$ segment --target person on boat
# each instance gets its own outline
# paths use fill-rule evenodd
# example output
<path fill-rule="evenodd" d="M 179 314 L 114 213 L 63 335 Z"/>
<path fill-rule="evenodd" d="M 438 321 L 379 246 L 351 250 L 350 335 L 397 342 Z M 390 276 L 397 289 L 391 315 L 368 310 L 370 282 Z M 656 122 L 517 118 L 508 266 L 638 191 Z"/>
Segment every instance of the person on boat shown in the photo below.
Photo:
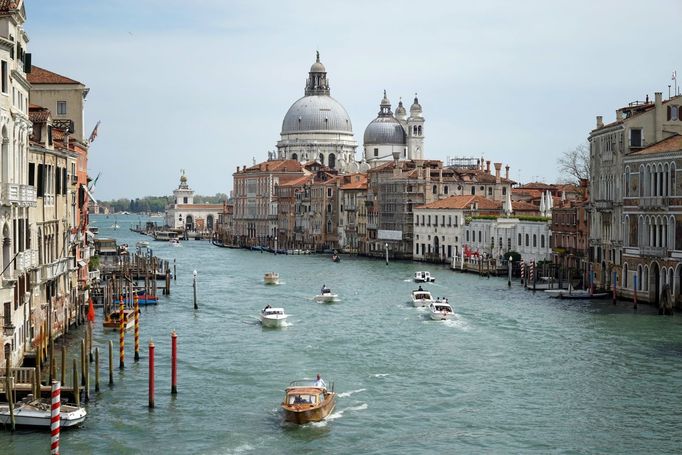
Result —
<path fill-rule="evenodd" d="M 314 382 L 314 386 L 317 387 L 327 388 L 325 381 L 322 379 L 321 378 L 320 374 L 318 373 Z"/>
<path fill-rule="evenodd" d="M 423 291 L 423 289 L 421 285 L 419 285 L 418 290 L 419 291 Z"/>
<path fill-rule="evenodd" d="M 272 307 L 271 306 L 269 303 L 268 305 L 266 305 L 262 311 L 264 312 Z"/>
<path fill-rule="evenodd" d="M 323 284 L 322 288 L 321 289 L 321 294 L 323 294 L 327 292 L 329 292 L 329 290 L 326 286 L 326 284 Z"/>

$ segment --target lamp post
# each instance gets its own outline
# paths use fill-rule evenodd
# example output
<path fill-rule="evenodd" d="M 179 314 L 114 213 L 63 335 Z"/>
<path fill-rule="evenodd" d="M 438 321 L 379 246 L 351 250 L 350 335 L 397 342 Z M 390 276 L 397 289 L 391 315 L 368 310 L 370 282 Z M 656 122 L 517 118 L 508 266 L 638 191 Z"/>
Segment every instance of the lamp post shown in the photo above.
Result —
<path fill-rule="evenodd" d="M 278 244 L 278 240 L 277 236 L 275 236 L 274 241 L 274 252 L 275 256 L 277 254 Z"/>
<path fill-rule="evenodd" d="M 511 287 L 512 271 L 512 263 L 513 257 L 510 255 L 508 259 L 508 287 Z"/>
<path fill-rule="evenodd" d="M 388 243 L 385 243 L 385 264 L 388 265 Z"/>
<path fill-rule="evenodd" d="M 197 272 L 195 269 L 193 272 L 193 297 L 194 309 L 196 310 L 198 309 L 197 300 Z"/>

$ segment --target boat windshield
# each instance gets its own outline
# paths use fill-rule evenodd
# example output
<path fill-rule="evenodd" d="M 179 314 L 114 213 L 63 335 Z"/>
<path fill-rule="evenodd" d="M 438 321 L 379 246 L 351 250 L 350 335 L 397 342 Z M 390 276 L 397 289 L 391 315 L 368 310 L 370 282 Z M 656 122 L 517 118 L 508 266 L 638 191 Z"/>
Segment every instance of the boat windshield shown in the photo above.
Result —
<path fill-rule="evenodd" d="M 317 401 L 317 395 L 307 394 L 290 393 L 287 398 L 287 404 L 291 405 L 294 404 L 315 404 Z"/>
<path fill-rule="evenodd" d="M 436 311 L 445 312 L 451 312 L 451 308 L 449 306 L 435 305 Z"/>
<path fill-rule="evenodd" d="M 428 293 L 416 293 L 415 296 L 416 299 L 421 300 L 426 300 L 431 299 L 431 295 Z"/>

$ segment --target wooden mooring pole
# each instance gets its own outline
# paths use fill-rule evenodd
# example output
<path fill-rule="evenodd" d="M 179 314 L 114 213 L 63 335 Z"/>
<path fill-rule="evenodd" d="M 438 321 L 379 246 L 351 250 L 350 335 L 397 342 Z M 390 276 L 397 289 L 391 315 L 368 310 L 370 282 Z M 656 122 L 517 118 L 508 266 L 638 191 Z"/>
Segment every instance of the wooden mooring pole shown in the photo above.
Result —
<path fill-rule="evenodd" d="M 96 347 L 95 350 L 95 392 L 99 392 L 100 390 L 100 384 L 99 353 L 99 347 Z"/>
<path fill-rule="evenodd" d="M 173 395 L 177 394 L 177 335 L 175 329 L 171 333 L 171 394 Z"/>
<path fill-rule="evenodd" d="M 108 352 L 109 375 L 109 385 L 111 388 L 114 384 L 113 373 L 113 341 L 109 340 L 108 346 L 109 348 Z"/>
<path fill-rule="evenodd" d="M 151 339 L 148 346 L 149 352 L 149 408 L 154 408 L 155 404 L 154 399 L 154 385 L 155 387 L 154 378 L 154 354 L 155 348 L 154 344 Z"/>

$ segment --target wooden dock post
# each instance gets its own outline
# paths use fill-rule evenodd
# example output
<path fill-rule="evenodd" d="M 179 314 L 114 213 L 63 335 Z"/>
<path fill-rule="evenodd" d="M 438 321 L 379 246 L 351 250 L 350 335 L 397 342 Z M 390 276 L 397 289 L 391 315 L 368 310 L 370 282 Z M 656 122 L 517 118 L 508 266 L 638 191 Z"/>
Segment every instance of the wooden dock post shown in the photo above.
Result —
<path fill-rule="evenodd" d="M 119 324 L 119 369 L 125 369 L 124 361 L 125 357 L 124 343 L 125 329 L 126 323 L 125 318 L 123 297 L 121 294 L 120 297 Z"/>
<path fill-rule="evenodd" d="M 134 313 L 135 311 L 134 318 L 135 323 L 134 332 L 134 346 L 135 350 L 134 355 L 134 360 L 135 362 L 139 361 L 140 357 L 139 352 L 139 331 L 140 327 L 139 318 L 140 317 L 139 310 L 139 302 L 138 298 L 136 294 L 134 294 Z M 145 297 L 149 298 L 148 296 Z"/>
<path fill-rule="evenodd" d="M 63 344 L 62 346 L 61 353 L 61 369 L 60 374 L 61 384 L 66 384 L 65 380 L 66 374 L 66 348 Z"/>
<path fill-rule="evenodd" d="M 193 272 L 193 295 L 194 309 L 196 310 L 198 309 L 197 300 L 197 280 L 196 282 L 197 276 L 197 272 L 195 269 Z"/>
<path fill-rule="evenodd" d="M 166 273 L 165 282 L 166 286 L 165 293 L 166 295 L 170 295 L 170 285 L 171 281 L 170 276 L 170 270 L 168 266 L 166 269 Z"/>
<path fill-rule="evenodd" d="M 175 329 L 171 333 L 171 394 L 173 395 L 177 394 L 177 335 Z"/>
<path fill-rule="evenodd" d="M 634 289 L 633 287 L 634 292 L 634 296 L 633 309 L 636 310 L 637 310 L 637 289 L 638 285 L 637 278 L 638 280 L 637 273 L 636 271 L 634 274 Z"/>
<path fill-rule="evenodd" d="M 154 344 L 152 340 L 150 340 L 149 345 L 149 404 L 149 408 L 154 408 L 155 403 L 154 400 L 154 354 L 155 348 Z"/>
<path fill-rule="evenodd" d="M 80 358 L 81 364 L 81 385 L 85 387 L 85 379 L 86 374 L 85 373 L 86 365 L 85 344 L 85 340 L 81 338 L 81 360 Z"/>
<path fill-rule="evenodd" d="M 109 346 L 108 354 L 109 354 L 108 358 L 109 362 L 109 385 L 111 388 L 114 384 L 113 373 L 113 341 L 109 340 L 108 346 Z"/>
<path fill-rule="evenodd" d="M 73 392 L 75 399 L 76 406 L 80 406 L 80 396 L 78 372 L 77 360 L 74 356 L 73 361 L 73 375 L 72 382 Z"/>
<path fill-rule="evenodd" d="M 173 264 L 173 280 L 176 281 L 177 277 L 176 264 L 176 260 L 174 257 Z"/>
<path fill-rule="evenodd" d="M 4 346 L 4 351 L 6 363 L 5 368 L 5 393 L 8 404 L 8 408 L 10 416 L 10 427 L 11 431 L 15 431 L 14 399 L 13 398 L 10 364 L 11 352 L 11 344 L 7 342 Z"/>
<path fill-rule="evenodd" d="M 95 392 L 99 392 L 100 390 L 100 382 L 99 351 L 99 347 L 96 347 L 95 350 Z"/>

